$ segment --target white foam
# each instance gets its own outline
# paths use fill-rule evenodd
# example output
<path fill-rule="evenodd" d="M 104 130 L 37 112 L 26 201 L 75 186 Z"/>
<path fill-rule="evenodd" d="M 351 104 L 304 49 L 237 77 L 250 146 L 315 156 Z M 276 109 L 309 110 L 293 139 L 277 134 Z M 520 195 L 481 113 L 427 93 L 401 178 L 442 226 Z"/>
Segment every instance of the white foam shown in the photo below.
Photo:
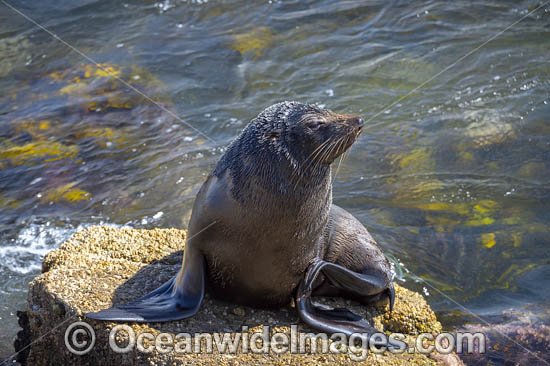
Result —
<path fill-rule="evenodd" d="M 21 274 L 26 274 L 40 270 L 43 258 L 50 251 L 56 248 L 75 233 L 93 225 L 104 225 L 121 228 L 127 228 L 132 227 L 127 225 L 119 225 L 111 224 L 100 221 L 96 223 L 87 223 L 76 226 L 69 224 L 65 226 L 55 226 L 49 222 L 43 223 L 30 223 L 20 231 L 16 238 L 8 242 L 0 242 L 0 266 L 8 269 L 13 272 Z M 153 218 L 158 219 L 163 215 L 159 211 Z"/>
<path fill-rule="evenodd" d="M 58 246 L 75 232 L 83 228 L 79 226 L 76 228 L 70 226 L 66 227 L 54 227 L 48 222 L 44 224 L 36 224 L 32 223 L 22 229 L 17 237 L 10 243 L 6 243 L 0 247 L 0 261 L 1 265 L 16 273 L 26 274 L 41 268 L 41 262 L 45 254 Z"/>

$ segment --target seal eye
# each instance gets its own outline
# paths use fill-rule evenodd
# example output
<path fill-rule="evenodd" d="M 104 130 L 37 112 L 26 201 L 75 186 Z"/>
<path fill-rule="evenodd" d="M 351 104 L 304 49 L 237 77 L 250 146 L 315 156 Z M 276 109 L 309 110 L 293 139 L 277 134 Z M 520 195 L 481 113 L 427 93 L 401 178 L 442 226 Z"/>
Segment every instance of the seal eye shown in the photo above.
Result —
<path fill-rule="evenodd" d="M 317 129 L 322 126 L 326 124 L 326 121 L 323 119 L 316 119 L 312 120 L 307 123 L 307 127 L 313 130 Z"/>

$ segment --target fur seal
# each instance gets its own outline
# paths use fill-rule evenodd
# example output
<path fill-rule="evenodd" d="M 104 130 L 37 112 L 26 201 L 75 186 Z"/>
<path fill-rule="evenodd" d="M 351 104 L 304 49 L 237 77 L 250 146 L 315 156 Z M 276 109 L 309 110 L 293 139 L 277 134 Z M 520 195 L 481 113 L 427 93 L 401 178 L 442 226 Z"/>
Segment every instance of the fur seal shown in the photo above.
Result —
<path fill-rule="evenodd" d="M 177 275 L 158 289 L 133 302 L 88 314 L 88 318 L 117 321 L 158 322 L 182 319 L 194 315 L 198 310 L 206 289 L 214 295 L 232 302 L 254 306 L 275 306 L 287 304 L 291 296 L 295 296 L 298 312 L 303 321 L 314 328 L 330 333 L 371 333 L 377 331 L 367 321 L 346 309 L 336 309 L 312 301 L 313 296 L 344 296 L 368 304 L 387 295 L 392 309 L 395 295 L 389 262 L 364 226 L 348 212 L 332 203 L 331 163 L 354 143 L 361 132 L 363 120 L 356 116 L 338 114 L 314 105 L 291 102 L 283 102 L 269 107 L 252 120 L 231 144 L 199 191 L 192 211 L 182 267 Z"/>

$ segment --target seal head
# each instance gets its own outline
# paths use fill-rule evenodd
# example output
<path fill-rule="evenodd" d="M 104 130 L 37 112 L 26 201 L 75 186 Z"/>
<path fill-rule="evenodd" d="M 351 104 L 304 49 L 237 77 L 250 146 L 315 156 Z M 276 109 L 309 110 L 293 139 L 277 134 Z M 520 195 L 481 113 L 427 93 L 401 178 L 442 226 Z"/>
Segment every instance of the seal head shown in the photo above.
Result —
<path fill-rule="evenodd" d="M 232 144 L 217 165 L 213 175 L 219 176 L 230 166 L 234 196 L 244 200 L 250 192 L 242 193 L 242 188 L 250 185 L 246 183 L 253 179 L 257 185 L 267 189 L 274 190 L 281 194 L 306 186 L 308 191 L 321 184 L 330 183 L 330 164 L 339 156 L 351 147 L 362 131 L 363 121 L 360 117 L 336 113 L 313 104 L 305 104 L 297 102 L 282 102 L 269 107 L 252 120 Z"/>

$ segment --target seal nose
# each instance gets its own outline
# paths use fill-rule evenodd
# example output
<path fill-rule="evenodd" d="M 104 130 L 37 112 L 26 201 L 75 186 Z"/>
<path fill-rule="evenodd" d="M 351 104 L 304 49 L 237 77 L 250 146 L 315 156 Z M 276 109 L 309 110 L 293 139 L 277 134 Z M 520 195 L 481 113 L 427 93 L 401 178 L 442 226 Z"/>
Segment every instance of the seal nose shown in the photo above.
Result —
<path fill-rule="evenodd" d="M 360 117 L 354 117 L 352 120 L 352 122 L 355 127 L 357 131 L 357 133 L 360 133 L 364 124 L 364 120 Z"/>

